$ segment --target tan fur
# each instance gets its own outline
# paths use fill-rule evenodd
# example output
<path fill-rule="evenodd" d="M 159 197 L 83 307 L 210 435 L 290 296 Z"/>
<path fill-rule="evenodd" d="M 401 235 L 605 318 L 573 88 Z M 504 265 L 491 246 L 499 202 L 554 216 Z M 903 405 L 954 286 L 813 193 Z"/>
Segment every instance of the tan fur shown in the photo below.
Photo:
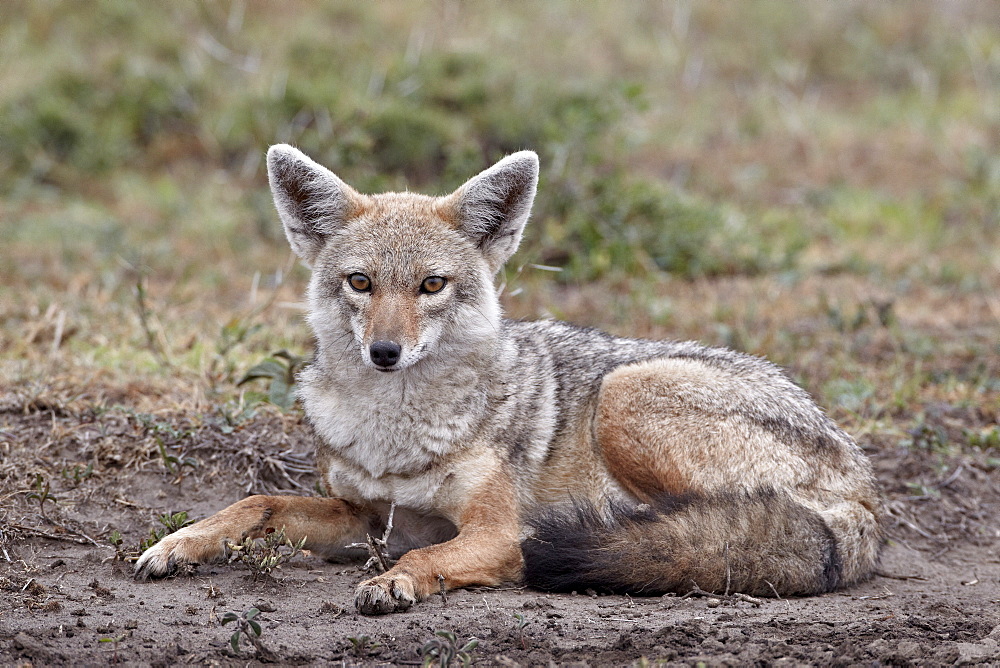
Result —
<path fill-rule="evenodd" d="M 801 455 L 776 440 L 772 434 L 748 423 L 738 415 L 715 414 L 698 404 L 699 394 L 725 394 L 731 381 L 719 372 L 690 360 L 657 360 L 647 363 L 620 368 L 605 377 L 601 390 L 597 431 L 606 460 L 611 460 L 620 480 L 635 480 L 634 487 L 648 495 L 660 493 L 705 492 L 728 488 L 734 483 L 734 472 L 741 471 L 747 489 L 754 489 L 763 479 L 782 486 L 800 484 L 812 464 L 801 462 Z M 741 454 L 751 450 L 755 455 L 747 462 Z"/>
<path fill-rule="evenodd" d="M 369 343 L 375 341 L 404 341 L 412 343 L 418 340 L 420 328 L 420 320 L 413 295 L 388 295 L 380 293 L 372 296 L 370 311 L 364 340 Z"/>
<path fill-rule="evenodd" d="M 372 199 L 351 189 L 348 190 L 348 208 L 346 214 L 346 219 L 355 219 L 371 214 L 373 206 Z"/>
<path fill-rule="evenodd" d="M 452 195 L 447 197 L 435 199 L 432 209 L 433 215 L 446 226 L 453 229 L 459 229 L 461 222 L 460 216 L 456 206 L 455 198 Z"/>

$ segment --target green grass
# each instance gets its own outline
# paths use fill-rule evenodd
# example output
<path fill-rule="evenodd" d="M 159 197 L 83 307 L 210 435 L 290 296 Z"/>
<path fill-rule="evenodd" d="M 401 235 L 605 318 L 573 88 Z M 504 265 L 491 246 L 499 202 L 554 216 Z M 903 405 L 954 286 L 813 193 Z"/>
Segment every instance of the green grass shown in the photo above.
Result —
<path fill-rule="evenodd" d="M 533 147 L 543 159 L 539 198 L 521 250 L 505 271 L 507 308 L 515 316 L 555 315 L 632 334 L 697 338 L 769 355 L 787 367 L 836 411 L 860 420 L 935 400 L 996 403 L 996 343 L 1000 329 L 1000 250 L 1000 9 L 987 3 L 886 2 L 582 3 L 565 0 L 540 4 L 352 3 L 75 3 L 7 2 L 0 30 L 0 369 L 14 386 L 61 377 L 118 385 L 135 378 L 234 403 L 240 376 L 274 350 L 308 351 L 310 338 L 296 307 L 308 272 L 291 259 L 267 191 L 262 155 L 270 143 L 291 141 L 364 192 L 400 188 L 445 193 L 508 151 Z M 234 319 L 257 330 L 229 347 L 224 330 Z M 874 303 L 891 302 L 892 322 L 881 322 Z M 146 325 L 135 291 L 145 289 Z M 532 264 L 559 266 L 558 274 L 533 268 Z"/>

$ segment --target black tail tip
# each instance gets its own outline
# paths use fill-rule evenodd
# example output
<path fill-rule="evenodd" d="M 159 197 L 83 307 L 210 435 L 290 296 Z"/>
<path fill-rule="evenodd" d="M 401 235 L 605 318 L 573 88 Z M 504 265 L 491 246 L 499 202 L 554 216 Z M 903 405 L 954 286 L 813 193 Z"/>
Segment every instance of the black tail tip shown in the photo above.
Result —
<path fill-rule="evenodd" d="M 561 592 L 586 589 L 610 593 L 622 593 L 630 589 L 627 584 L 616 582 L 608 574 L 616 571 L 617 554 L 607 548 L 611 534 L 624 524 L 655 521 L 658 514 L 648 505 L 630 506 L 610 504 L 603 513 L 591 503 L 576 501 L 565 506 L 547 508 L 526 519 L 534 534 L 520 542 L 524 561 L 524 581 L 530 586 L 544 591 Z"/>

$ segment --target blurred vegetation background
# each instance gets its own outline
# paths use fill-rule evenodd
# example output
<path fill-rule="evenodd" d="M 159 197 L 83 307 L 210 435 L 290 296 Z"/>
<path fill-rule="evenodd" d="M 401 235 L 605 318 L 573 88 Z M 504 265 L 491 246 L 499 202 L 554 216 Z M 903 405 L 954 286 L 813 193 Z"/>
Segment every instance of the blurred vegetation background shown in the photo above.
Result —
<path fill-rule="evenodd" d="M 263 352 L 284 347 L 301 354 L 309 337 L 295 304 L 308 274 L 291 259 L 267 190 L 263 156 L 270 143 L 292 142 L 363 192 L 400 188 L 445 194 L 507 152 L 532 147 L 543 160 L 539 196 L 523 247 L 504 272 L 506 308 L 515 316 L 555 315 L 638 335 L 690 337 L 750 350 L 789 365 L 828 400 L 860 410 L 873 395 L 885 402 L 909 392 L 908 381 L 878 376 L 837 385 L 865 345 L 909 353 L 917 366 L 956 346 L 961 360 L 997 355 L 1000 206 L 1000 3 L 743 0 L 739 2 L 285 2 L 241 1 L 142 3 L 121 1 L 7 0 L 0 11 L 0 367 L 9 383 L 51 382 L 60 374 L 119 383 L 141 377 L 181 380 L 195 394 L 234 391 L 232 383 Z M 996 372 L 989 363 L 977 372 L 986 385 Z"/>

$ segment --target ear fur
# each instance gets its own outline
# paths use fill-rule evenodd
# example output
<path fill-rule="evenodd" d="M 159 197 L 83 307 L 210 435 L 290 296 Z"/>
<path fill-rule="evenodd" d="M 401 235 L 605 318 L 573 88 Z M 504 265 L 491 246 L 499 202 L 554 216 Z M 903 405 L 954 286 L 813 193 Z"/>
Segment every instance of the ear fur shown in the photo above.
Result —
<path fill-rule="evenodd" d="M 460 230 L 478 245 L 485 257 L 492 271 L 496 272 L 518 247 L 524 226 L 528 220 L 536 191 L 539 167 L 538 155 L 531 151 L 521 151 L 508 156 L 468 181 L 451 195 L 457 214 Z"/>
<path fill-rule="evenodd" d="M 271 146 L 267 154 L 268 175 L 275 205 L 283 224 L 289 242 L 293 250 L 307 265 L 311 265 L 324 245 L 327 237 L 362 207 L 362 196 L 345 183 L 329 170 L 315 162 L 296 148 L 283 144 Z"/>

